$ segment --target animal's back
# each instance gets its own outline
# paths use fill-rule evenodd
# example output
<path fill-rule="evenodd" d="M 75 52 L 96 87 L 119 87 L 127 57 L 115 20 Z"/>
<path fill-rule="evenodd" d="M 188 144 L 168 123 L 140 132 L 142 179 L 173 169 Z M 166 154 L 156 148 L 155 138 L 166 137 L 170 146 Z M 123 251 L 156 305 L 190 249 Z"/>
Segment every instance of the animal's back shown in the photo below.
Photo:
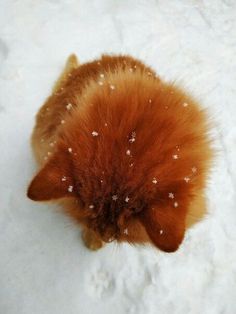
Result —
<path fill-rule="evenodd" d="M 211 151 L 207 134 L 208 128 L 206 114 L 191 98 L 174 86 L 161 82 L 150 70 L 143 67 L 124 67 L 122 62 L 117 62 L 113 68 L 105 70 L 99 72 L 96 78 L 92 78 L 80 94 L 74 98 L 74 103 L 78 103 L 75 109 L 68 116 L 68 125 L 65 129 L 64 139 L 69 146 L 74 146 L 77 152 L 77 157 L 80 161 L 78 176 L 86 181 L 86 188 L 88 188 L 88 172 L 93 186 L 92 193 L 97 189 L 98 198 L 104 196 L 104 191 L 101 187 L 98 179 L 105 176 L 107 194 L 119 191 L 121 196 L 132 190 L 139 200 L 149 201 L 153 198 L 165 201 L 169 193 L 179 194 L 179 201 L 186 198 L 190 200 L 196 190 L 204 187 L 206 174 L 211 158 Z M 158 183 L 152 183 L 156 179 Z M 96 181 L 99 185 L 96 189 Z"/>

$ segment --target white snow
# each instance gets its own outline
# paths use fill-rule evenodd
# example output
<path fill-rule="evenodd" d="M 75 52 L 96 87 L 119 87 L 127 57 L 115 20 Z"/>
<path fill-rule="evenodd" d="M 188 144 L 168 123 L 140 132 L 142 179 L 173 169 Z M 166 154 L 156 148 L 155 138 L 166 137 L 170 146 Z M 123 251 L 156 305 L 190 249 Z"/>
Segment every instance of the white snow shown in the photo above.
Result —
<path fill-rule="evenodd" d="M 168 195 L 169 198 L 174 199 L 174 195 L 171 191 Z"/>
<path fill-rule="evenodd" d="M 73 186 L 71 185 L 69 185 L 68 190 L 68 192 L 73 192 Z"/>
<path fill-rule="evenodd" d="M 0 313 L 7 314 L 124 314 L 234 314 L 236 310 L 236 169 L 235 165 L 236 155 L 236 58 L 236 0 L 187 0 L 159 1 L 129 0 L 125 1 L 107 0 L 21 0 L 2 0 L 0 14 L 0 147 L 1 151 L 0 166 L 1 171 L 0 182 L 0 228 L 1 232 L 0 253 Z M 58 210 L 58 205 L 45 204 L 33 202 L 26 198 L 26 188 L 36 171 L 36 165 L 30 147 L 30 136 L 34 123 L 35 114 L 50 92 L 65 63 L 66 58 L 73 52 L 77 54 L 81 63 L 98 57 L 103 53 L 128 53 L 145 61 L 165 80 L 175 80 L 209 108 L 215 123 L 214 135 L 218 153 L 207 192 L 209 213 L 206 219 L 187 232 L 184 242 L 175 254 L 166 254 L 149 247 L 136 247 L 125 244 L 117 246 L 115 241 L 96 252 L 89 251 L 82 243 L 79 228 Z"/>
<path fill-rule="evenodd" d="M 118 198 L 118 196 L 116 195 L 112 195 L 112 200 L 116 201 Z"/>
<path fill-rule="evenodd" d="M 190 178 L 189 177 L 185 177 L 184 179 L 187 184 L 190 180 Z"/>
<path fill-rule="evenodd" d="M 94 131 L 92 132 L 92 136 L 94 136 L 95 137 L 99 135 L 98 132 Z"/>
<path fill-rule="evenodd" d="M 124 231 L 124 234 L 128 235 L 128 230 L 127 227 Z"/>
<path fill-rule="evenodd" d="M 127 202 L 128 203 L 130 198 L 128 196 L 125 198 L 125 202 Z"/>
<path fill-rule="evenodd" d="M 68 111 L 72 109 L 73 107 L 71 103 L 68 103 L 66 106 L 66 107 Z"/>
<path fill-rule="evenodd" d="M 131 143 L 135 142 L 136 138 L 135 139 L 136 135 L 136 133 L 134 130 L 131 134 L 131 138 L 129 140 L 130 144 Z"/>
<path fill-rule="evenodd" d="M 152 181 L 154 184 L 157 184 L 158 182 L 156 178 L 154 177 Z"/>

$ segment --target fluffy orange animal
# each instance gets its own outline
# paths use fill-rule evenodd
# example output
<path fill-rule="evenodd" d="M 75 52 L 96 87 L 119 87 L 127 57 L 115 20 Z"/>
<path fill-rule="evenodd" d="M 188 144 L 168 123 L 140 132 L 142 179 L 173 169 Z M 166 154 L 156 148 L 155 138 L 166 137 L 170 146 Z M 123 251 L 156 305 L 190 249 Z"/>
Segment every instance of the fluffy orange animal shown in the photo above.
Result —
<path fill-rule="evenodd" d="M 183 240 L 186 228 L 202 218 L 206 212 L 204 194 L 207 176 L 213 155 L 209 138 L 209 126 L 207 113 L 190 96 L 172 84 L 165 83 L 148 67 L 138 60 L 128 56 L 113 56 L 103 55 L 100 59 L 79 66 L 76 58 L 73 54 L 68 60 L 64 71 L 54 87 L 52 94 L 37 114 L 36 123 L 32 137 L 32 143 L 36 158 L 40 166 L 40 170 L 33 179 L 28 189 L 28 197 L 36 201 L 59 200 L 63 205 L 64 211 L 84 227 L 83 238 L 88 248 L 95 249 L 102 247 L 103 243 L 115 240 L 119 242 L 142 243 L 150 242 L 163 251 L 170 252 L 176 251 Z"/>

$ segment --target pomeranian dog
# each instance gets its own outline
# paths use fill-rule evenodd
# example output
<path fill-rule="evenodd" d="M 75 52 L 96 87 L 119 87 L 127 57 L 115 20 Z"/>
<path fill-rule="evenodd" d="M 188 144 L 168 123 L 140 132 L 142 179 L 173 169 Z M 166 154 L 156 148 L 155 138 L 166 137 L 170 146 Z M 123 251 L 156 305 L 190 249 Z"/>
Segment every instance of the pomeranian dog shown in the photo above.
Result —
<path fill-rule="evenodd" d="M 61 202 L 65 212 L 83 227 L 82 237 L 87 247 L 94 250 L 101 248 L 105 242 L 115 241 L 135 244 L 151 243 L 161 250 L 167 252 L 175 252 L 183 240 L 186 229 L 204 217 L 206 210 L 204 192 L 213 154 L 209 137 L 209 119 L 204 109 L 180 88 L 162 81 L 151 68 L 129 56 L 114 56 L 104 55 L 99 59 L 79 66 L 76 55 L 70 55 L 64 70 L 54 87 L 52 94 L 37 114 L 35 126 L 32 137 L 32 146 L 40 169 L 29 186 L 27 196 L 34 201 L 47 201 L 56 200 Z"/>

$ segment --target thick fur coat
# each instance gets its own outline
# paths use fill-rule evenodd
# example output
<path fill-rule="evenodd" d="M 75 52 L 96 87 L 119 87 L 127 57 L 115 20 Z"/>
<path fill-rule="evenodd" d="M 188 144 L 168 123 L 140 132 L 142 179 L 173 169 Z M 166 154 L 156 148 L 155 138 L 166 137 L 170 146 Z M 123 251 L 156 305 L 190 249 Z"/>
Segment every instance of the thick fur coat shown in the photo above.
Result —
<path fill-rule="evenodd" d="M 102 58 L 79 66 L 76 58 L 73 54 L 68 60 L 64 71 L 55 86 L 52 94 L 37 114 L 36 123 L 32 137 L 32 144 L 40 169 L 29 186 L 28 195 L 31 199 L 38 201 L 60 200 L 66 213 L 84 227 L 83 237 L 87 246 L 93 249 L 101 247 L 104 242 L 117 241 L 127 241 L 131 243 L 145 243 L 150 242 L 163 251 L 170 252 L 177 250 L 183 239 L 187 228 L 202 218 L 206 212 L 204 192 L 208 172 L 213 155 L 208 134 L 209 130 L 207 114 L 193 98 L 174 85 L 163 82 L 152 69 L 146 66 L 141 62 L 128 56 L 102 56 Z"/>

